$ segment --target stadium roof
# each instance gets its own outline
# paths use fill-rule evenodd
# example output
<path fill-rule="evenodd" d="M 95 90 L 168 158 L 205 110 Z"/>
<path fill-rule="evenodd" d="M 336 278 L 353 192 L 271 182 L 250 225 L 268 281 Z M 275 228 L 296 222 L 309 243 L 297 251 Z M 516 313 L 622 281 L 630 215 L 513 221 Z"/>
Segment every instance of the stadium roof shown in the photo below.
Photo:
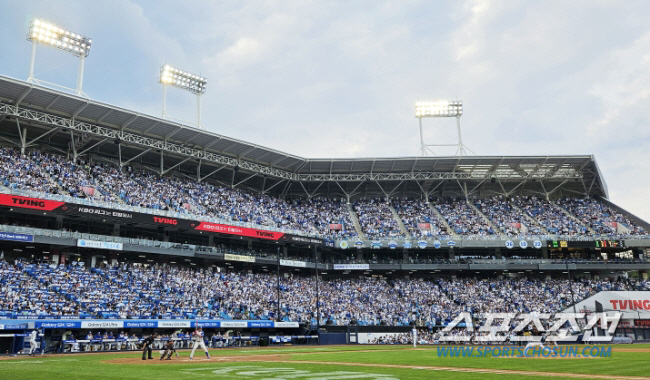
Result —
<path fill-rule="evenodd" d="M 513 194 L 529 192 L 554 196 L 567 193 L 607 197 L 607 188 L 593 156 L 474 156 L 450 157 L 350 158 L 313 159 L 301 157 L 185 125 L 19 80 L 0 76 L 0 113 L 31 127 L 22 144 L 29 147 L 30 141 L 65 146 L 75 137 L 74 154 L 85 153 L 117 158 L 120 163 L 132 161 L 159 168 L 162 175 L 172 170 L 201 178 L 209 178 L 232 186 L 241 185 L 252 189 L 265 190 L 277 186 L 274 192 L 281 190 L 283 194 L 300 193 L 311 195 L 336 192 L 352 196 L 377 194 L 394 195 L 424 192 L 431 194 Z M 21 135 L 17 128 L 5 125 L 14 123 L 3 120 L 0 126 L 0 136 L 20 146 Z"/>

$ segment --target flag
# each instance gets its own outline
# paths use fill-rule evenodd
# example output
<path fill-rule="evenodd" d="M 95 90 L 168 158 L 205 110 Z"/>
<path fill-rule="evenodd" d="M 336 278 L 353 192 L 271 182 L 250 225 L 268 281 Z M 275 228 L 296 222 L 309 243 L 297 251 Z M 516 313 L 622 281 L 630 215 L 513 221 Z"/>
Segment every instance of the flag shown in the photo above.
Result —
<path fill-rule="evenodd" d="M 88 196 L 90 197 L 94 196 L 95 190 L 96 189 L 92 187 L 88 187 L 82 186 L 81 188 L 84 193 Z"/>

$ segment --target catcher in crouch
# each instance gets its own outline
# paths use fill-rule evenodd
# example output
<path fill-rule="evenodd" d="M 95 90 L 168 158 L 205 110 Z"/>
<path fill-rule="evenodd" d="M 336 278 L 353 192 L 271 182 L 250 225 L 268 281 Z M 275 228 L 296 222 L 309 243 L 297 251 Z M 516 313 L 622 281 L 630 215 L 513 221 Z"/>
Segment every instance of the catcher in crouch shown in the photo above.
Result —
<path fill-rule="evenodd" d="M 166 360 L 171 360 L 171 358 L 172 354 L 176 354 L 176 357 L 180 357 L 179 356 L 174 346 L 174 341 L 170 340 L 165 344 L 165 345 L 161 351 L 162 353 L 160 360 L 162 360 L 166 357 Z"/>

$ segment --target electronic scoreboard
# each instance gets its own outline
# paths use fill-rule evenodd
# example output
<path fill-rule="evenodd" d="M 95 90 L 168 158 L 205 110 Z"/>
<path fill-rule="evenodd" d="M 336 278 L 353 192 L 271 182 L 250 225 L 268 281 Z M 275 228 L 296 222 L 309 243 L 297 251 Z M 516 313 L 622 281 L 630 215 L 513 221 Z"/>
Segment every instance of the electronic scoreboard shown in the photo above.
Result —
<path fill-rule="evenodd" d="M 583 241 L 561 240 L 549 240 L 546 247 L 555 249 L 568 248 L 625 248 L 624 240 L 601 240 Z"/>

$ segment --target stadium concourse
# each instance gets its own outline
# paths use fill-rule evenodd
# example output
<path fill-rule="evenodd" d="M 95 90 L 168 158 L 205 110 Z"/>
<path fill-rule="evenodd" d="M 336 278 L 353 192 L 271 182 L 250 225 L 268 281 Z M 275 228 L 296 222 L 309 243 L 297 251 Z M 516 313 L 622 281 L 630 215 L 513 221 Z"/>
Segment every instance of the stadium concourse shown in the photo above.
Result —
<path fill-rule="evenodd" d="M 406 343 L 412 326 L 421 330 L 420 338 L 433 343 L 439 331 L 464 311 L 480 323 L 488 312 L 557 313 L 604 291 L 649 291 L 649 224 L 608 200 L 607 187 L 593 156 L 491 157 L 418 157 L 335 159 L 304 158 L 10 78 L 0 77 L 0 314 L 2 330 L 16 330 L 11 339 L 0 336 L 0 352 L 24 350 L 26 329 L 38 328 L 49 349 L 72 350 L 79 341 L 79 350 L 130 348 L 112 344 L 122 331 L 137 343 L 154 331 L 178 340 L 178 331 L 202 325 L 210 336 L 221 333 L 228 344 L 266 340 L 304 342 L 314 336 L 322 343 L 350 342 L 352 332 L 394 334 L 373 339 L 377 343 Z M 616 334 L 646 334 L 630 324 Z"/>

